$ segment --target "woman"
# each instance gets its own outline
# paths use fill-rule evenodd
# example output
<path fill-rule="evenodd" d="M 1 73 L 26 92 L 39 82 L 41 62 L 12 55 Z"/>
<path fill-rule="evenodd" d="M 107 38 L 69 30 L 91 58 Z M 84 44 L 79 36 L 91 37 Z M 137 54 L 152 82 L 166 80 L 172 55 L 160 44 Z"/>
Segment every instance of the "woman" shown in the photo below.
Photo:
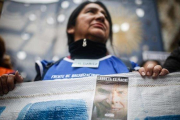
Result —
<path fill-rule="evenodd" d="M 68 42 L 69 48 L 70 56 L 58 61 L 55 63 L 50 63 L 46 61 L 37 62 L 36 67 L 38 74 L 36 77 L 36 80 L 50 80 L 57 79 L 72 78 L 92 76 L 100 74 L 103 75 L 108 74 L 125 73 L 129 72 L 129 71 L 123 61 L 116 57 L 107 54 L 105 43 L 110 39 L 112 45 L 112 24 L 110 15 L 108 11 L 104 5 L 100 2 L 91 2 L 87 1 L 78 6 L 73 12 L 70 17 L 68 22 L 67 29 Z M 9 90 L 13 90 L 15 82 L 22 82 L 23 78 L 16 71 L 15 75 L 5 75 L 1 76 L 1 81 L 2 85 L 0 87 L 0 95 L 7 94 Z M 155 79 L 159 75 L 164 75 L 168 74 L 168 70 L 164 69 L 160 66 L 149 65 L 146 69 L 140 67 L 139 72 L 142 76 L 153 76 Z M 132 67 L 135 68 L 138 64 L 131 62 Z"/>

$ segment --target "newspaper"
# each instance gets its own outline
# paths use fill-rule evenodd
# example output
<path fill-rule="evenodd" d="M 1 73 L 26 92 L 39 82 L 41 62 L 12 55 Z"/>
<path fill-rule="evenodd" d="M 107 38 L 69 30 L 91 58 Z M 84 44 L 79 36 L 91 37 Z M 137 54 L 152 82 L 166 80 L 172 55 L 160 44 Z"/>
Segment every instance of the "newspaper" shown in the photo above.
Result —
<path fill-rule="evenodd" d="M 113 120 L 127 120 L 127 111 L 128 105 L 127 107 L 128 99 L 128 77 L 109 76 L 98 76 L 97 78 L 95 94 L 93 105 L 92 118 L 92 120 L 100 120 L 104 119 Z"/>
<path fill-rule="evenodd" d="M 4 96 L 0 96 L 0 119 L 4 120 L 41 119 L 53 119 L 80 120 L 90 120 L 93 113 L 93 102 L 95 94 L 96 86 L 96 81 L 97 77 L 88 77 L 84 78 L 61 80 L 47 81 L 33 82 L 17 84 L 15 89 Z M 156 120 L 161 120 L 165 119 L 169 120 L 176 119 L 180 119 L 180 93 L 179 95 L 180 87 L 180 72 L 170 74 L 164 77 L 160 77 L 157 79 L 147 78 L 149 77 L 142 78 L 137 72 L 131 72 L 133 73 L 110 75 L 111 76 L 124 77 L 128 77 L 129 81 L 128 83 L 127 114 L 127 120 L 150 120 L 148 119 Z M 107 116 L 113 116 L 117 115 L 113 113 L 114 114 L 107 114 Z"/>
<path fill-rule="evenodd" d="M 96 77 L 88 77 L 90 78 L 72 79 L 61 80 L 45 81 L 32 82 L 17 84 L 15 89 L 7 94 L 8 95 L 0 96 L 0 119 L 7 120 L 22 120 L 22 119 L 26 120 L 30 120 L 34 119 L 39 120 L 45 119 L 44 120 L 50 119 L 75 120 L 83 119 L 84 120 L 89 119 L 89 115 L 91 114 L 91 109 L 93 98 L 94 90 L 96 82 Z"/>

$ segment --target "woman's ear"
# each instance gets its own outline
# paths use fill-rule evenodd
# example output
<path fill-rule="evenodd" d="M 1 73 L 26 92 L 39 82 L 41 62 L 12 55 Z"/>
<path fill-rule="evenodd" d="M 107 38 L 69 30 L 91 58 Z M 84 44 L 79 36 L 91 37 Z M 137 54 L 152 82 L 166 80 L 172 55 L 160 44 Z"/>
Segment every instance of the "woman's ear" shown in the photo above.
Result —
<path fill-rule="evenodd" d="M 69 33 L 67 34 L 74 34 L 74 27 L 69 27 L 71 28 L 68 28 L 67 32 Z"/>

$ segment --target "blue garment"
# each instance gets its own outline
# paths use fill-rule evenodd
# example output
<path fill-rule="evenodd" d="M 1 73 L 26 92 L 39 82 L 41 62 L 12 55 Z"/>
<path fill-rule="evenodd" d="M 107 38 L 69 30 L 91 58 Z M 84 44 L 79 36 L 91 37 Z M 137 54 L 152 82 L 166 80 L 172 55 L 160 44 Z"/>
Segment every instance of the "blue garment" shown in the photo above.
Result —
<path fill-rule="evenodd" d="M 98 68 L 80 67 L 72 67 L 73 61 L 75 61 L 66 57 L 60 61 L 53 65 L 49 68 L 44 76 L 43 80 L 47 80 L 62 79 L 77 78 L 94 76 L 99 75 L 104 75 L 122 73 L 128 73 L 129 71 L 126 66 L 122 61 L 122 60 L 114 56 L 110 55 L 109 55 L 99 59 L 98 58 L 99 62 L 99 66 Z M 49 63 L 51 63 L 44 60 L 42 61 L 37 63 L 41 72 L 41 75 L 43 75 L 46 68 L 45 65 L 46 67 Z M 133 68 L 138 67 L 138 66 L 136 63 L 132 62 L 131 63 Z"/>

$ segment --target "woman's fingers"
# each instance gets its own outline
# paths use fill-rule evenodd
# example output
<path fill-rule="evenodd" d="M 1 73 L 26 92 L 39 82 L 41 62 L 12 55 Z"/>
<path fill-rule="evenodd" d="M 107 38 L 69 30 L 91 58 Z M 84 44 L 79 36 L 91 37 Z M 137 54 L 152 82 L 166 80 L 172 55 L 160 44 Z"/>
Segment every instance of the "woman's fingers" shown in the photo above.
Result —
<path fill-rule="evenodd" d="M 168 74 L 169 72 L 167 69 L 163 68 L 160 73 L 159 75 L 162 76 L 164 76 Z"/>
<path fill-rule="evenodd" d="M 146 77 L 146 72 L 144 67 L 141 67 L 139 70 L 140 75 L 144 77 L 145 75 Z"/>
<path fill-rule="evenodd" d="M 18 83 L 24 82 L 23 81 L 23 79 L 17 70 L 15 73 L 15 75 L 11 74 L 7 75 L 7 74 L 2 75 L 0 78 L 0 94 L 1 96 L 8 93 L 10 91 L 14 89 L 16 81 Z"/>
<path fill-rule="evenodd" d="M 23 82 L 23 78 L 19 73 L 17 70 L 15 73 L 15 82 L 19 83 Z"/>
<path fill-rule="evenodd" d="M 8 75 L 2 75 L 1 78 L 1 90 L 3 91 L 0 91 L 4 94 L 7 94 L 9 91 L 7 84 Z"/>
<path fill-rule="evenodd" d="M 160 65 L 156 65 L 153 69 L 153 73 L 152 76 L 153 78 L 157 78 L 158 77 L 160 72 L 161 72 L 162 68 Z"/>
<path fill-rule="evenodd" d="M 15 85 L 14 80 L 14 75 L 10 75 L 4 74 L 6 75 L 2 75 L 0 78 L 0 95 L 6 94 L 10 91 L 14 89 L 14 83 Z"/>
<path fill-rule="evenodd" d="M 13 90 L 15 85 L 14 75 L 10 74 L 9 76 L 8 74 L 7 83 L 7 84 L 9 91 Z"/>
<path fill-rule="evenodd" d="M 2 75 L 0 78 L 0 94 L 2 97 L 3 93 L 4 95 L 2 85 L 1 80 L 2 82 Z"/>
<path fill-rule="evenodd" d="M 154 64 L 149 64 L 146 68 L 146 75 L 148 76 L 152 76 L 153 74 L 153 70 L 155 66 Z"/>
<path fill-rule="evenodd" d="M 152 78 L 157 78 L 160 74 L 160 76 L 164 76 L 168 74 L 169 72 L 167 69 L 163 68 L 159 65 L 157 65 L 149 64 L 146 68 L 142 67 L 139 69 L 139 74 L 140 72 L 141 76 L 145 77 L 143 76 L 152 76 Z"/>
<path fill-rule="evenodd" d="M 139 73 L 143 76 L 152 76 L 153 72 L 154 65 L 152 64 L 148 64 L 150 65 L 147 65 L 146 69 L 145 67 L 141 67 L 139 70 Z"/>

